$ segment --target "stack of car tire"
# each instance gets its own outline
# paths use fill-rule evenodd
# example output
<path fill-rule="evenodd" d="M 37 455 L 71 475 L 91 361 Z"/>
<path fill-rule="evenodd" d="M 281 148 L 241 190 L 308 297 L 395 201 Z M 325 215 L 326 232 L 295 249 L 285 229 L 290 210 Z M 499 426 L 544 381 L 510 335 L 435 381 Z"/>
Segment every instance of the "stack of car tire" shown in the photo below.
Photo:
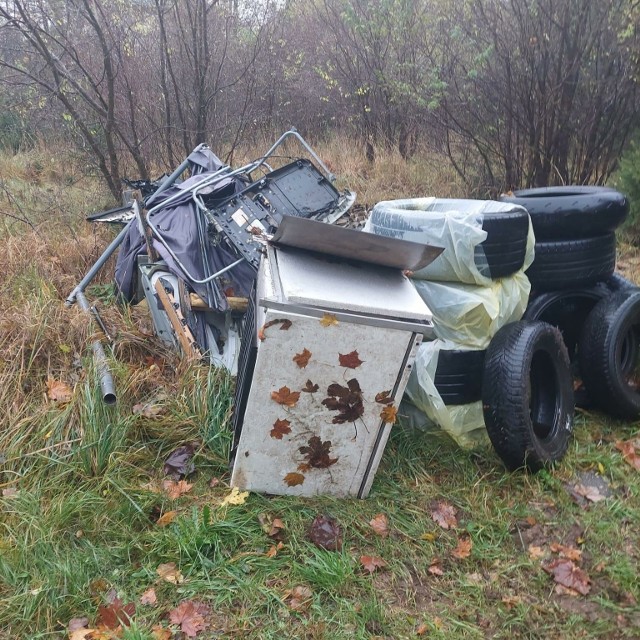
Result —
<path fill-rule="evenodd" d="M 522 190 L 500 197 L 501 201 L 524 206 L 530 214 L 536 238 L 535 260 L 527 272 L 532 284 L 530 300 L 524 315 L 525 319 L 546 321 L 560 329 L 570 357 L 577 391 L 576 403 L 592 405 L 616 417 L 634 419 L 640 415 L 640 380 L 637 376 L 638 354 L 640 350 L 640 289 L 614 271 L 616 256 L 616 229 L 624 220 L 628 212 L 628 201 L 624 195 L 605 187 L 576 187 L 572 186 Z"/>
<path fill-rule="evenodd" d="M 414 284 L 433 313 L 436 341 L 422 344 L 406 393 L 410 401 L 454 436 L 446 426 L 452 416 L 467 420 L 466 409 L 484 425 L 492 443 L 507 467 L 536 470 L 549 461 L 561 458 L 567 447 L 573 419 L 573 389 L 569 360 L 560 331 L 549 324 L 538 321 L 520 321 L 529 297 L 529 282 L 524 273 L 533 258 L 533 236 L 527 211 L 521 206 L 485 201 L 423 199 L 387 202 L 377 204 L 365 226 L 365 231 L 445 247 L 445 252 L 427 268 L 412 275 Z M 482 300 L 479 314 L 474 304 L 464 305 L 469 298 Z M 438 410 L 443 402 L 447 411 Z"/>

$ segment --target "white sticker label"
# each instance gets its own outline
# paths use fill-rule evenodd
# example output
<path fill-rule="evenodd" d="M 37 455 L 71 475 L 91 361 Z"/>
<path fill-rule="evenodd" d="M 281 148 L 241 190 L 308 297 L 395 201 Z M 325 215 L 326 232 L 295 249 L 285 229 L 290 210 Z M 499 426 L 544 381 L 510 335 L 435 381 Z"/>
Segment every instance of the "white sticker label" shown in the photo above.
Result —
<path fill-rule="evenodd" d="M 248 218 L 242 209 L 238 209 L 233 213 L 231 217 L 238 226 L 242 227 L 246 225 L 248 221 Z"/>

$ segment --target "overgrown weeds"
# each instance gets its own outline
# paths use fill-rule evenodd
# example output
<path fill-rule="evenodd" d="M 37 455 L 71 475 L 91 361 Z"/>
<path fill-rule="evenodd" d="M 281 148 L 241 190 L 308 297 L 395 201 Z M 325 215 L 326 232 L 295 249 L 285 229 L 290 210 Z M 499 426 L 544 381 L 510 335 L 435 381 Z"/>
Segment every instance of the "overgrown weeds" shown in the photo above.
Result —
<path fill-rule="evenodd" d="M 637 438 L 638 425 L 605 420 L 600 414 L 578 413 L 575 438 L 565 462 L 536 476 L 506 473 L 491 450 L 462 451 L 442 436 L 394 429 L 368 500 L 308 499 L 252 495 L 229 502 L 228 474 L 232 381 L 226 373 L 196 365 L 185 365 L 149 334 L 144 308 L 120 309 L 109 294 L 109 271 L 97 281 L 101 312 L 115 339 L 111 349 L 119 398 L 115 408 L 101 404 L 87 348 L 93 329 L 78 309 L 64 309 L 63 300 L 109 236 L 80 224 L 80 202 L 72 192 L 69 203 L 59 200 L 59 216 L 75 216 L 70 233 L 65 226 L 36 221 L 38 230 L 6 228 L 0 266 L 4 277 L 0 342 L 0 638 L 67 638 L 71 619 L 86 617 L 90 625 L 100 624 L 101 609 L 115 597 L 136 605 L 131 626 L 113 633 L 124 639 L 151 640 L 154 627 L 178 631 L 168 618 L 172 609 L 189 598 L 209 603 L 208 629 L 198 637 L 281 638 L 637 638 L 640 625 L 637 567 L 640 559 L 640 479 L 615 446 L 616 440 Z M 542 566 L 562 554 L 554 544 L 568 549 L 591 582 L 589 595 L 578 595 L 554 583 Z M 174 448 L 191 445 L 195 472 L 172 498 L 166 487 L 163 463 Z M 341 526 L 343 545 L 337 552 L 320 549 L 308 538 L 311 525 L 317 514 L 326 514 Z M 605 482 L 609 493 L 603 500 L 578 502 L 571 491 L 587 474 L 595 474 Z M 397 191 L 386 191 L 386 169 L 361 181 L 370 198 L 401 196 L 411 182 L 398 182 Z M 349 158 L 335 142 L 335 173 L 350 162 L 356 175 L 363 171 L 358 158 Z M 455 511 L 455 524 L 444 530 L 433 517 L 443 502 Z M 50 379 L 68 386 L 69 400 L 59 403 L 47 395 Z M 624 248 L 627 277 L 637 277 L 635 250 Z M 381 513 L 388 519 L 388 536 L 378 535 L 369 523 Z M 380 558 L 387 564 L 369 574 L 360 557 Z M 469 556 L 453 555 L 461 540 L 470 540 Z M 158 602 L 144 605 L 139 599 L 151 588 Z M 284 527 L 274 535 L 266 524 L 278 518 Z"/>

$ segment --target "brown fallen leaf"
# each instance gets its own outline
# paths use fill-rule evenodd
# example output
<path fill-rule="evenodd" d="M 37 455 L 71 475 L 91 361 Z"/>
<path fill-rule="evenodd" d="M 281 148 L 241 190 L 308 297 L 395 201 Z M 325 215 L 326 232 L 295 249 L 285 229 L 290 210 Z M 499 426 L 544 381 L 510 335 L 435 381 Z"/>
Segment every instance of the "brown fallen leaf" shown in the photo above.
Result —
<path fill-rule="evenodd" d="M 279 541 L 277 545 L 272 545 L 269 550 L 265 553 L 266 557 L 267 557 L 271 558 L 276 556 L 278 551 L 280 551 L 283 547 L 284 549 L 284 544 L 280 542 Z"/>
<path fill-rule="evenodd" d="M 56 380 L 50 376 L 46 382 L 48 398 L 56 403 L 61 405 L 66 404 L 72 400 L 73 393 L 69 385 L 61 381 Z"/>
<path fill-rule="evenodd" d="M 591 581 L 587 574 L 569 559 L 559 558 L 549 563 L 541 565 L 547 573 L 551 574 L 556 582 L 566 588 L 574 590 L 583 595 L 588 595 L 591 588 Z"/>
<path fill-rule="evenodd" d="M 278 391 L 271 391 L 271 398 L 276 402 L 281 405 L 292 407 L 296 405 L 298 401 L 300 396 L 300 392 L 294 392 L 286 386 L 282 386 Z"/>
<path fill-rule="evenodd" d="M 300 612 L 308 609 L 312 601 L 313 593 L 309 587 L 303 585 L 299 585 L 290 590 L 285 593 L 283 598 L 290 609 Z"/>
<path fill-rule="evenodd" d="M 395 424 L 397 417 L 397 408 L 392 405 L 387 405 L 381 410 L 380 416 L 384 422 L 391 424 Z"/>
<path fill-rule="evenodd" d="M 391 390 L 388 390 L 377 393 L 375 397 L 375 402 L 381 404 L 392 404 L 394 400 L 391 396 Z"/>
<path fill-rule="evenodd" d="M 165 461 L 163 467 L 164 474 L 169 476 L 176 480 L 191 475 L 195 470 L 195 466 L 192 460 L 198 443 L 188 443 L 177 448 L 171 452 Z"/>
<path fill-rule="evenodd" d="M 171 640 L 173 633 L 170 629 L 166 629 L 161 625 L 152 625 L 152 634 L 153 640 Z"/>
<path fill-rule="evenodd" d="M 538 559 L 543 558 L 546 554 L 545 550 L 542 547 L 534 545 L 529 545 L 528 550 L 529 557 L 532 559 Z"/>
<path fill-rule="evenodd" d="M 210 612 L 210 608 L 205 604 L 199 601 L 187 600 L 182 602 L 175 608 L 169 612 L 169 619 L 172 624 L 180 625 L 181 631 L 188 637 L 195 638 L 199 632 L 205 630 L 208 625 L 206 619 Z"/>
<path fill-rule="evenodd" d="M 640 456 L 636 453 L 634 441 L 631 440 L 627 441 L 617 441 L 614 446 L 621 452 L 624 460 L 636 470 L 640 471 Z"/>
<path fill-rule="evenodd" d="M 472 547 L 472 541 L 470 537 L 464 537 L 459 539 L 456 548 L 452 552 L 452 556 L 458 559 L 464 559 L 470 556 Z"/>
<path fill-rule="evenodd" d="M 174 562 L 160 564 L 156 570 L 156 573 L 164 580 L 170 583 L 174 584 L 178 584 L 182 583 L 184 579 L 182 574 Z"/>
<path fill-rule="evenodd" d="M 284 535 L 285 525 L 283 521 L 279 518 L 272 518 L 270 515 L 262 513 L 257 517 L 265 534 L 275 540 L 282 540 Z"/>
<path fill-rule="evenodd" d="M 339 354 L 339 362 L 341 366 L 354 369 L 359 367 L 363 362 L 359 357 L 358 351 L 355 350 L 347 354 Z"/>
<path fill-rule="evenodd" d="M 446 530 L 457 527 L 457 511 L 454 506 L 444 501 L 440 501 L 432 512 L 432 519 L 442 528 Z"/>
<path fill-rule="evenodd" d="M 189 483 L 184 480 L 175 481 L 167 479 L 163 481 L 163 488 L 166 493 L 170 499 L 174 500 L 187 493 L 191 491 L 193 485 Z"/>
<path fill-rule="evenodd" d="M 155 605 L 157 601 L 157 597 L 154 589 L 150 588 L 143 593 L 140 598 L 140 603 L 144 605 Z"/>
<path fill-rule="evenodd" d="M 558 553 L 562 557 L 566 558 L 573 561 L 580 561 L 582 555 L 582 551 L 573 547 L 569 547 L 555 542 L 549 545 L 550 550 L 554 553 Z"/>
<path fill-rule="evenodd" d="M 258 338 L 263 342 L 266 338 L 265 330 L 277 324 L 280 324 L 280 330 L 288 330 L 292 325 L 292 321 L 288 319 L 275 319 L 266 323 L 259 329 L 258 334 Z"/>
<path fill-rule="evenodd" d="M 330 517 L 325 515 L 317 515 L 312 523 L 308 535 L 310 540 L 318 547 L 331 551 L 339 550 L 342 546 L 342 531 L 337 521 Z"/>
<path fill-rule="evenodd" d="M 292 359 L 300 368 L 305 368 L 309 362 L 310 358 L 311 358 L 312 354 L 307 348 L 304 348 L 302 352 L 294 355 Z"/>
<path fill-rule="evenodd" d="M 304 455 L 307 463 L 310 467 L 320 469 L 325 469 L 338 462 L 338 458 L 331 458 L 330 455 L 332 442 L 329 440 L 323 441 L 317 436 L 313 436 L 309 438 L 307 445 L 299 447 L 299 452 Z"/>
<path fill-rule="evenodd" d="M 131 623 L 131 618 L 134 616 L 136 607 L 134 603 L 129 603 L 125 605 L 117 596 L 107 605 L 102 605 L 98 607 L 98 620 L 100 624 L 109 629 L 116 629 L 121 626 L 128 627 Z"/>
<path fill-rule="evenodd" d="M 323 327 L 327 327 L 340 324 L 335 314 L 325 313 L 320 320 L 320 323 Z"/>
<path fill-rule="evenodd" d="M 291 432 L 290 421 L 283 419 L 276 419 L 270 432 L 270 436 L 275 439 L 282 440 L 283 436 Z"/>
<path fill-rule="evenodd" d="M 318 391 L 319 390 L 319 386 L 318 384 L 314 384 L 309 378 L 306 382 L 305 386 L 301 389 L 302 392 L 309 393 L 314 393 Z"/>
<path fill-rule="evenodd" d="M 304 483 L 305 477 L 302 473 L 290 472 L 284 476 L 284 481 L 287 486 L 292 487 L 300 485 Z"/>
<path fill-rule="evenodd" d="M 423 623 L 416 628 L 415 634 L 419 636 L 423 636 L 429 630 L 429 626 L 427 624 Z"/>
<path fill-rule="evenodd" d="M 510 610 L 522 602 L 522 598 L 517 595 L 507 595 L 502 598 L 502 603 L 505 604 L 506 608 Z"/>
<path fill-rule="evenodd" d="M 377 570 L 377 569 L 386 567 L 387 565 L 386 561 L 379 557 L 373 556 L 366 556 L 362 555 L 364 556 L 360 556 L 360 563 L 364 569 L 366 571 L 371 574 Z"/>
<path fill-rule="evenodd" d="M 369 524 L 374 531 L 378 536 L 385 537 L 389 535 L 388 517 L 384 514 L 381 513 L 376 515 L 373 519 L 369 521 Z"/>
<path fill-rule="evenodd" d="M 98 634 L 103 635 L 98 629 L 88 628 L 79 628 L 70 632 L 69 636 L 69 640 L 95 640 Z"/>
<path fill-rule="evenodd" d="M 177 515 L 178 511 L 166 511 L 156 522 L 157 526 L 161 527 L 165 527 L 173 521 Z"/>
<path fill-rule="evenodd" d="M 442 568 L 440 560 L 434 559 L 431 563 L 427 570 L 431 574 L 437 576 L 443 576 L 444 572 Z"/>
<path fill-rule="evenodd" d="M 84 617 L 78 618 L 73 618 L 69 620 L 67 629 L 70 633 L 80 629 L 84 629 L 88 626 L 89 622 L 88 618 Z"/>
<path fill-rule="evenodd" d="M 574 492 L 590 501 L 595 503 L 604 500 L 607 496 L 602 494 L 597 486 L 592 486 L 577 484 L 573 488 Z"/>

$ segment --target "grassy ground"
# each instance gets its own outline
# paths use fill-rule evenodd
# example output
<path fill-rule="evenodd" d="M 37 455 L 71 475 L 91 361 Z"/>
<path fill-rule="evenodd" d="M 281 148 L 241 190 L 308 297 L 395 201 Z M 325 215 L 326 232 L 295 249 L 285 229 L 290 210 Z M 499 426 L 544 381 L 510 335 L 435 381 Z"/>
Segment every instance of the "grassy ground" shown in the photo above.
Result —
<path fill-rule="evenodd" d="M 615 422 L 595 413 L 578 412 L 574 439 L 565 461 L 535 476 L 506 473 L 490 448 L 462 451 L 444 437 L 395 428 L 367 501 L 254 496 L 227 502 L 231 380 L 223 373 L 181 363 L 152 337 L 143 309 L 121 310 L 111 303 L 108 268 L 90 292 L 117 338 L 113 347 L 119 400 L 115 408 L 104 407 L 97 396 L 87 348 L 91 328 L 77 309 L 65 310 L 62 301 L 104 247 L 109 233 L 80 223 L 83 213 L 108 200 L 90 181 L 79 182 L 73 165 L 65 165 L 66 176 L 43 150 L 1 161 L 0 225 L 3 238 L 0 335 L 0 638 L 124 638 L 130 640 L 183 637 L 175 607 L 193 599 L 206 605 L 198 638 L 639 638 L 640 474 L 623 460 L 615 442 L 638 437 L 638 424 Z M 436 163 L 405 166 L 396 158 L 389 158 L 388 169 L 367 167 L 335 145 L 323 153 L 365 201 L 418 193 L 456 194 L 456 184 Z M 195 471 L 188 486 L 165 484 L 163 462 L 176 447 L 193 442 Z M 542 567 L 567 554 L 583 572 L 574 577 L 590 591 L 584 596 L 559 587 Z M 342 547 L 335 552 L 318 548 L 308 537 L 315 516 L 328 514 L 341 527 Z M 571 493 L 595 477 L 608 497 L 594 502 Z M 627 277 L 635 277 L 640 257 L 628 247 L 620 260 Z M 69 622 L 81 618 L 77 626 L 102 629 L 92 634 L 69 631 Z M 361 557 L 380 559 L 386 564 L 368 573 Z M 130 615 L 130 625 L 115 631 L 117 620 L 121 607 Z M 449 507 L 449 529 L 434 520 Z"/>

